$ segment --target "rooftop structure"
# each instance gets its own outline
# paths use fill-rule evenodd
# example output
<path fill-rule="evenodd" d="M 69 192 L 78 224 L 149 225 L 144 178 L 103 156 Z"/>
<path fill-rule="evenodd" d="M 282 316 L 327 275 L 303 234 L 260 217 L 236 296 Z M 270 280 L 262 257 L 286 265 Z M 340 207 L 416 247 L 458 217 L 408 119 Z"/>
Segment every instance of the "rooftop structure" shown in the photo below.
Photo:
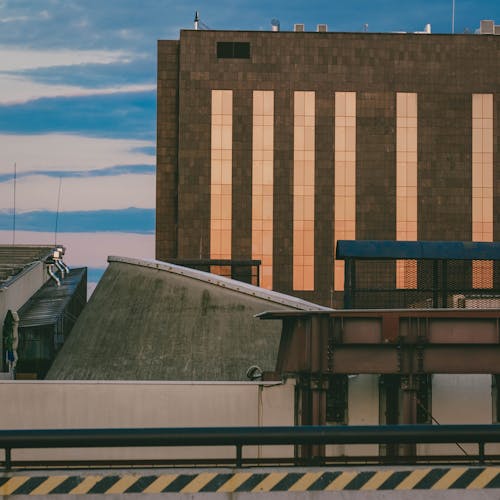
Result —
<path fill-rule="evenodd" d="M 65 278 L 61 280 L 59 285 L 52 279 L 46 282 L 18 311 L 19 321 L 18 329 L 19 335 L 18 359 L 16 369 L 16 378 L 44 378 L 56 354 L 68 337 L 78 317 L 86 304 L 87 284 L 87 268 L 74 268 Z"/>
<path fill-rule="evenodd" d="M 53 246 L 39 246 L 17 245 L 0 245 L 0 288 L 6 288 L 19 275 L 24 271 L 28 269 L 38 262 L 48 259 L 51 255 L 53 250 Z"/>
<path fill-rule="evenodd" d="M 310 311 L 315 310 L 329 311 L 329 309 L 296 298 L 216 275 L 163 262 L 109 256 L 109 265 L 81 316 L 78 320 L 70 337 L 61 350 L 47 376 L 47 379 L 111 380 L 247 380 L 246 372 L 255 365 L 262 371 L 274 371 L 280 336 L 280 327 L 269 322 L 264 324 L 256 319 L 255 315 L 269 309 Z"/>
<path fill-rule="evenodd" d="M 62 260 L 65 250 L 63 246 L 17 245 L 0 245 L 0 324 L 2 332 L 0 339 L 0 378 L 14 378 L 18 360 L 22 357 L 21 364 L 32 361 L 33 353 L 27 354 L 25 347 L 29 344 L 36 349 L 43 349 L 42 344 L 49 347 L 50 355 L 44 357 L 46 366 L 53 358 L 53 352 L 69 333 L 72 325 L 86 301 L 85 295 L 79 307 L 71 308 L 72 319 L 68 322 L 64 316 L 68 301 L 71 302 L 78 286 L 71 287 L 72 283 L 86 282 L 86 269 L 80 269 L 68 278 L 69 270 Z M 41 343 L 40 327 L 53 320 L 56 325 L 55 330 Z M 31 318 L 28 330 L 24 329 L 20 337 L 20 322 L 26 325 L 27 318 Z M 43 317 L 34 315 L 35 310 L 44 311 Z M 37 370 L 29 375 L 37 377 Z M 51 284 L 46 283 L 50 280 Z"/>

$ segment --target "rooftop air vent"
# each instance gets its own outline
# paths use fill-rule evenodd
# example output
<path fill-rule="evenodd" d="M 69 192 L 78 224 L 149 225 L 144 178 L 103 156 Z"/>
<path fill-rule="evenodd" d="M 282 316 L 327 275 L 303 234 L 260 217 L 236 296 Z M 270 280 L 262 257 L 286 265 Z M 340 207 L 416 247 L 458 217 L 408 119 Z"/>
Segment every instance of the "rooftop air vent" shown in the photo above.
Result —
<path fill-rule="evenodd" d="M 481 20 L 480 23 L 480 34 L 494 34 L 495 32 L 495 28 L 494 21 L 490 20 Z"/>
<path fill-rule="evenodd" d="M 317 32 L 326 32 L 328 31 L 328 27 L 327 24 L 318 24 L 317 27 Z"/>
<path fill-rule="evenodd" d="M 297 23 L 295 24 L 294 25 L 294 32 L 304 32 L 305 30 L 305 25 L 302 23 Z"/>

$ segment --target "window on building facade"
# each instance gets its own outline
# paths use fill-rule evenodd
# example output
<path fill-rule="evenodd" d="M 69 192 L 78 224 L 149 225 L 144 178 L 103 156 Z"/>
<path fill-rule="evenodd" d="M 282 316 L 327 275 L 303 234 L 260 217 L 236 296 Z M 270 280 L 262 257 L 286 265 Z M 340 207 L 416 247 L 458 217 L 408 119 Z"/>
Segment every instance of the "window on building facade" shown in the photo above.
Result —
<path fill-rule="evenodd" d="M 233 96 L 231 90 L 212 90 L 211 140 L 211 201 L 210 224 L 210 259 L 231 259 L 232 205 L 232 104 Z M 218 273 L 218 269 L 212 268 L 212 272 Z"/>
<path fill-rule="evenodd" d="M 217 42 L 217 58 L 235 58 L 246 59 L 250 58 L 250 42 Z"/>
<path fill-rule="evenodd" d="M 418 240 L 417 229 L 417 170 L 418 166 L 417 149 L 417 93 L 396 93 L 396 239 L 400 241 L 414 241 Z M 397 260 L 396 265 L 396 287 L 402 289 L 417 289 L 417 262 L 413 260 Z"/>
<path fill-rule="evenodd" d="M 335 175 L 334 186 L 334 250 L 337 240 L 356 240 L 355 224 L 356 206 L 356 92 L 335 92 L 335 106 L 334 143 L 335 147 L 334 158 L 334 171 Z M 334 291 L 344 291 L 344 261 L 335 260 L 334 271 Z"/>
<path fill-rule="evenodd" d="M 293 290 L 314 290 L 314 206 L 315 184 L 315 93 L 311 91 L 295 91 L 294 96 L 294 159 L 293 182 Z"/>
<path fill-rule="evenodd" d="M 472 99 L 472 240 L 478 242 L 493 242 L 493 94 L 473 94 Z M 472 288 L 493 288 L 493 261 L 473 261 L 472 266 Z"/>
<path fill-rule="evenodd" d="M 252 259 L 261 260 L 260 277 L 260 284 L 263 288 L 272 289 L 273 281 L 272 267 L 273 263 L 273 194 L 274 122 L 274 91 L 253 91 L 253 124 L 252 147 Z"/>

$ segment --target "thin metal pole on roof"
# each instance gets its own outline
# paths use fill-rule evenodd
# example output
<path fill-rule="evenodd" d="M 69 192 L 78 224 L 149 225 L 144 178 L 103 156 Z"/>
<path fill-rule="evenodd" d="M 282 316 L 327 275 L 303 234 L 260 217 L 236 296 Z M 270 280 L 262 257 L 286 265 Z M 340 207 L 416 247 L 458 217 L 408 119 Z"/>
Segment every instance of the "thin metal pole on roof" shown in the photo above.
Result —
<path fill-rule="evenodd" d="M 56 217 L 55 226 L 54 243 L 55 247 L 57 244 L 58 222 L 59 217 L 60 205 L 61 195 L 62 181 L 62 177 L 60 177 L 59 180 L 59 184 L 58 197 L 57 204 Z"/>
<path fill-rule="evenodd" d="M 452 0 L 452 34 L 454 34 L 455 28 L 455 0 Z"/>
<path fill-rule="evenodd" d="M 17 169 L 16 162 L 14 162 L 14 168 L 13 189 L 13 227 L 12 244 L 14 247 L 15 243 L 16 221 L 16 191 L 17 173 Z"/>

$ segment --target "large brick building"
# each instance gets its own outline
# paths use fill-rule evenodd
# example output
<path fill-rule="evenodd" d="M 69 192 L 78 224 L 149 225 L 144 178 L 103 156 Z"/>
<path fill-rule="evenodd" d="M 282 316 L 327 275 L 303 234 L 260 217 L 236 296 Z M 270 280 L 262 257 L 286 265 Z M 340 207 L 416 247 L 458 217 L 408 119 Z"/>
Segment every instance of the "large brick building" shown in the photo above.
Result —
<path fill-rule="evenodd" d="M 500 65 L 500 35 L 366 34 L 362 33 L 208 31 L 187 30 L 180 33 L 180 40 L 158 42 L 157 250 L 158 259 L 261 259 L 261 285 L 326 305 L 338 305 L 344 285 L 343 261 L 335 261 L 335 242 L 341 239 L 491 241 L 500 241 Z M 393 262 L 384 277 L 401 290 L 415 285 L 409 282 L 414 262 Z M 470 274 L 471 287 L 498 288 L 492 262 L 479 262 Z"/>

